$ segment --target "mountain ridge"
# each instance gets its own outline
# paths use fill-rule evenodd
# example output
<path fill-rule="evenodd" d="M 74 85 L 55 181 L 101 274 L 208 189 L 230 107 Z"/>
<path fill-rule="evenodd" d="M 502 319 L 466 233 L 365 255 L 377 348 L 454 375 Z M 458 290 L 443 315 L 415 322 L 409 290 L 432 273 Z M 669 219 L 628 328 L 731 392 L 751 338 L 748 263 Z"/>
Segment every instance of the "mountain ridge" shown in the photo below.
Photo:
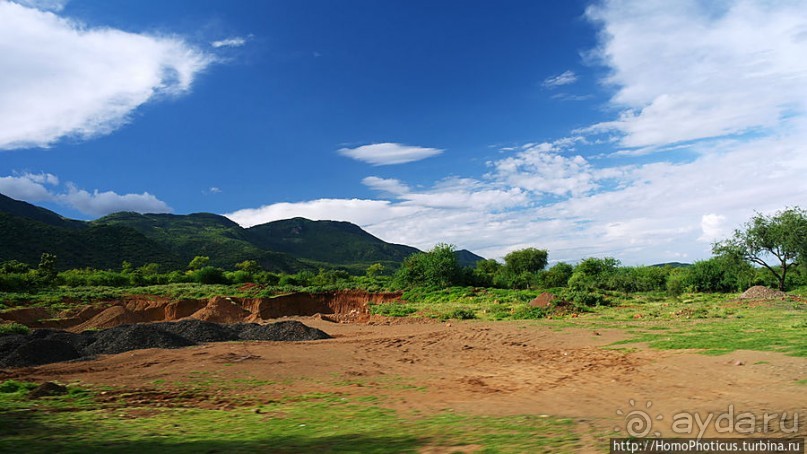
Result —
<path fill-rule="evenodd" d="M 406 257 L 420 251 L 414 247 L 386 242 L 363 230 L 360 226 L 344 221 L 316 221 L 298 217 L 244 228 L 225 216 L 211 213 L 173 214 L 144 214 L 132 212 L 116 212 L 92 221 L 71 220 L 44 208 L 0 195 L 0 226 L 7 234 L 0 238 L 0 261 L 17 260 L 36 265 L 42 252 L 57 254 L 59 269 L 83 267 L 117 268 L 124 259 L 137 267 L 146 263 L 158 263 L 172 269 L 181 269 L 195 256 L 209 256 L 211 265 L 227 268 L 246 260 L 254 260 L 269 271 L 290 272 L 327 267 L 339 268 L 358 273 L 376 262 L 393 269 L 398 267 Z M 464 249 L 456 252 L 460 264 L 470 266 L 483 258 Z"/>

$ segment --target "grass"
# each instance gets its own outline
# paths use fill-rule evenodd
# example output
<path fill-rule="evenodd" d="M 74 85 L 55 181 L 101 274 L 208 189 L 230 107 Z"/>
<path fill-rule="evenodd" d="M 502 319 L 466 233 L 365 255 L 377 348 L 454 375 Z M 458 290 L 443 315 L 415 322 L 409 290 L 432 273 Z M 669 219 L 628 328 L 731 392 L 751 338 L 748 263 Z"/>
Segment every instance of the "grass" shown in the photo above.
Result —
<path fill-rule="evenodd" d="M 796 299 L 777 300 L 749 302 L 736 299 L 737 294 L 688 294 L 678 299 L 670 298 L 660 298 L 656 295 L 633 294 L 627 297 L 621 297 L 613 306 L 596 308 L 590 314 L 582 314 L 571 322 L 575 327 L 607 328 L 620 329 L 631 334 L 631 338 L 615 343 L 621 345 L 644 343 L 657 349 L 695 349 L 707 354 L 725 354 L 738 350 L 772 351 L 800 357 L 807 357 L 807 338 L 804 334 L 804 329 L 807 325 L 807 304 Z"/>
<path fill-rule="evenodd" d="M 0 324 L 0 335 L 11 334 L 30 334 L 30 330 L 27 326 L 14 322 L 6 323 Z"/>
<path fill-rule="evenodd" d="M 29 401 L 26 396 L 29 383 L 0 384 L 0 451 L 7 452 L 208 452 L 415 452 L 426 447 L 462 448 L 469 445 L 481 448 L 485 452 L 576 452 L 580 443 L 573 430 L 573 422 L 567 419 L 526 416 L 495 418 L 462 415 L 447 411 L 426 417 L 399 414 L 366 398 L 348 398 L 326 393 L 313 394 L 224 411 L 197 409 L 112 406 L 94 401 L 92 392 L 71 386 L 68 395 Z"/>

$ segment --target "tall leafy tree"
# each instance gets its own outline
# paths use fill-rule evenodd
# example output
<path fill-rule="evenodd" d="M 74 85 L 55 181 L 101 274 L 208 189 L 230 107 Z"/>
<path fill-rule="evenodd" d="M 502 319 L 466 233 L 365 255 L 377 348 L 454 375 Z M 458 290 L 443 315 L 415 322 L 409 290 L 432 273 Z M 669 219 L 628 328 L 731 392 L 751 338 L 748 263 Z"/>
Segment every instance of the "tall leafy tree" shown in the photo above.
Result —
<path fill-rule="evenodd" d="M 548 254 L 547 250 L 537 249 L 532 247 L 513 251 L 507 254 L 504 259 L 506 265 L 514 274 L 531 273 L 536 273 L 542 270 L 546 267 L 548 259 Z"/>
<path fill-rule="evenodd" d="M 731 238 L 713 244 L 713 254 L 720 256 L 731 256 L 740 257 L 749 262 L 763 267 L 775 276 L 780 290 L 785 290 L 786 280 L 788 271 L 798 265 L 798 260 L 804 260 L 807 255 L 807 212 L 798 207 L 786 209 L 769 216 L 758 213 L 740 229 L 735 230 L 734 234 Z"/>

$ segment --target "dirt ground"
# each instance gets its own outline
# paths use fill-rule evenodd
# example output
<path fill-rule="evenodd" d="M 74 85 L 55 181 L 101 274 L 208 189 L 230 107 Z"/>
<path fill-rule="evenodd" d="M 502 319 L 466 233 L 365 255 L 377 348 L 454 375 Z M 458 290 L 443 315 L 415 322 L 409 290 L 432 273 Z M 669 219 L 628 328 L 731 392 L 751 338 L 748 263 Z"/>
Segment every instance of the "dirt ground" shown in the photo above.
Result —
<path fill-rule="evenodd" d="M 380 405 L 398 410 L 403 416 L 448 411 L 495 416 L 527 414 L 571 418 L 589 451 L 600 452 L 610 436 L 627 436 L 629 420 L 640 410 L 648 415 L 650 436 L 698 436 L 697 425 L 689 435 L 671 427 L 676 415 L 697 413 L 700 420 L 729 413 L 733 422 L 742 414 L 755 416 L 758 430 L 768 430 L 767 436 L 805 436 L 807 432 L 807 403 L 803 381 L 807 374 L 807 359 L 790 357 L 777 353 L 742 351 L 720 356 L 708 356 L 694 352 L 655 350 L 632 344 L 622 349 L 607 346 L 627 336 L 623 332 L 568 328 L 561 330 L 532 322 L 409 322 L 393 324 L 343 324 L 302 316 L 300 321 L 330 333 L 334 339 L 308 342 L 233 342 L 202 345 L 175 350 L 138 350 L 88 361 L 55 364 L 0 372 L 0 378 L 23 378 L 27 380 L 108 385 L 134 391 L 127 396 L 139 405 L 157 404 L 171 384 L 196 377 L 213 377 L 217 380 L 252 380 L 262 386 L 201 392 L 182 405 L 225 409 L 237 402 L 258 403 L 311 392 L 340 393 L 347 396 L 380 396 Z M 720 433 L 713 419 L 702 435 L 737 437 L 740 433 Z M 777 416 L 763 425 L 764 414 Z M 788 416 L 781 431 L 783 411 Z M 794 413 L 804 420 L 793 421 Z"/>

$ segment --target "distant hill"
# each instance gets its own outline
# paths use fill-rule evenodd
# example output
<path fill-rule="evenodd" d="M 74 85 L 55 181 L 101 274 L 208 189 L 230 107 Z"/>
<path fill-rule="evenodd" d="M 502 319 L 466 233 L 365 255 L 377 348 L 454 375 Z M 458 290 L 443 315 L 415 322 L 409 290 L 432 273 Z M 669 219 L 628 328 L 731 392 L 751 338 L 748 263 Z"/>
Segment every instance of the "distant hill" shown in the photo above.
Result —
<path fill-rule="evenodd" d="M 209 256 L 211 265 L 232 269 L 236 263 L 255 259 L 266 270 L 281 272 L 294 272 L 306 269 L 339 268 L 362 273 L 371 263 L 381 263 L 388 269 L 396 269 L 405 258 L 419 250 L 410 246 L 388 243 L 347 222 L 319 221 L 297 218 L 272 222 L 245 229 L 224 216 L 206 213 L 184 215 L 119 212 L 88 222 L 66 219 L 49 210 L 0 195 L 0 261 L 17 260 L 36 266 L 43 251 L 57 254 L 57 265 L 60 269 L 85 267 L 102 268 L 118 268 L 125 259 L 137 267 L 147 263 L 158 263 L 170 269 L 182 269 L 196 256 Z M 472 266 L 482 258 L 466 250 L 460 250 L 455 253 L 463 266 Z"/>
<path fill-rule="evenodd" d="M 465 249 L 461 250 L 455 251 L 455 255 L 457 258 L 460 265 L 464 267 L 475 267 L 477 262 L 486 259 Z"/>
<path fill-rule="evenodd" d="M 57 227 L 76 229 L 85 228 L 86 226 L 84 222 L 65 218 L 52 211 L 21 201 L 15 200 L 0 193 L 0 213 L 3 213 L 33 220 L 46 224 Z"/>
<path fill-rule="evenodd" d="M 137 267 L 148 263 L 158 263 L 168 268 L 178 268 L 181 264 L 181 260 L 160 245 L 132 229 L 124 227 L 106 226 L 59 227 L 35 220 L 0 212 L 0 261 L 17 260 L 33 266 L 37 265 L 43 252 L 54 253 L 57 257 L 57 269 L 66 269 L 92 266 L 96 268 L 109 269 L 117 269 L 125 259 Z"/>
<path fill-rule="evenodd" d="M 247 232 L 253 243 L 262 248 L 287 253 L 295 257 L 320 262 L 343 265 L 369 265 L 377 262 L 386 264 L 402 262 L 404 258 L 419 251 L 415 248 L 409 246 L 387 243 L 368 233 L 353 223 L 333 221 L 314 221 L 299 217 L 291 219 L 276 221 L 251 227 Z"/>
<path fill-rule="evenodd" d="M 257 260 L 266 270 L 282 272 L 294 272 L 311 267 L 300 262 L 292 256 L 263 248 L 252 243 L 245 229 L 224 216 L 207 213 L 198 213 L 186 215 L 160 214 L 142 214 L 130 212 L 119 212 L 101 218 L 90 223 L 94 225 L 111 225 L 131 228 L 163 246 L 181 259 L 185 265 L 196 256 L 209 256 L 211 265 L 232 269 L 235 264 L 247 260 Z"/>
<path fill-rule="evenodd" d="M 651 266 L 656 267 L 662 267 L 681 268 L 685 268 L 690 267 L 693 265 L 689 263 L 673 262 L 666 262 L 668 263 L 663 263 L 651 265 Z"/>

